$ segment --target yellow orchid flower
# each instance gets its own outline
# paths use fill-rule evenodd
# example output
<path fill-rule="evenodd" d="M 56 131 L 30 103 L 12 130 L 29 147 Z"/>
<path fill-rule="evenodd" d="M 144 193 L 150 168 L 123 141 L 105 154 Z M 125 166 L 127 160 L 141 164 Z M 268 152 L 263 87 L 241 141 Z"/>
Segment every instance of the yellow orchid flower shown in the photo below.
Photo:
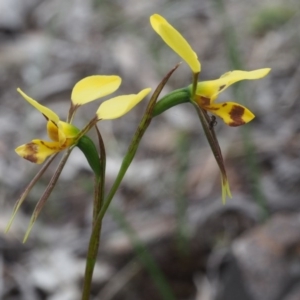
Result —
<path fill-rule="evenodd" d="M 263 78 L 268 74 L 271 69 L 268 68 L 248 72 L 246 71 L 234 71 L 225 73 L 220 79 L 208 81 L 198 82 L 196 86 L 195 96 L 192 92 L 193 100 L 203 109 L 223 119 L 226 124 L 230 126 L 238 126 L 249 122 L 254 118 L 254 114 L 242 105 L 232 102 L 214 103 L 219 93 L 224 90 L 233 83 L 243 80 L 251 80 Z M 198 74 L 202 68 L 196 54 L 188 43 L 178 31 L 161 16 L 157 14 L 155 14 L 150 17 L 150 22 L 153 28 L 161 37 L 171 49 L 177 53 L 189 66 L 194 74 Z"/>
<path fill-rule="evenodd" d="M 53 141 L 47 141 L 35 139 L 29 143 L 19 146 L 15 150 L 18 155 L 34 163 L 39 164 L 43 163 L 47 157 L 64 150 L 76 144 L 81 133 L 79 129 L 70 123 L 66 122 L 60 120 L 57 114 L 50 109 L 42 105 L 27 95 L 19 88 L 17 90 L 23 97 L 27 101 L 44 115 L 47 120 L 47 131 L 49 138 Z M 71 98 L 73 107 L 78 107 L 112 93 L 119 88 L 122 79 L 118 76 L 109 76 L 93 75 L 85 78 L 76 83 L 72 91 Z M 145 97 L 151 91 L 148 87 L 136 95 L 125 95 L 113 98 L 102 103 L 96 113 L 96 121 L 102 119 L 112 119 L 120 117 L 127 113 Z"/>
<path fill-rule="evenodd" d="M 207 111 L 221 118 L 228 126 L 239 126 L 249 122 L 254 118 L 254 114 L 244 106 L 234 102 L 214 103 L 219 93 L 223 91 L 229 86 L 234 83 L 243 80 L 251 80 L 263 78 L 270 72 L 270 68 L 261 69 L 247 72 L 238 70 L 226 73 L 216 80 L 198 82 L 198 76 L 201 70 L 201 65 L 196 54 L 192 48 L 184 38 L 168 21 L 158 14 L 155 14 L 150 17 L 150 22 L 155 32 L 164 40 L 166 44 L 184 60 L 189 66 L 193 73 L 193 80 L 192 85 L 188 87 L 188 98 L 185 89 L 175 91 L 159 103 L 158 101 L 156 114 L 160 113 L 160 110 L 164 110 L 167 106 L 171 107 L 179 103 L 190 102 L 195 106 L 207 138 L 219 167 L 221 172 L 222 194 L 223 204 L 227 195 L 231 198 L 231 194 L 221 151 L 212 125 L 214 121 L 207 113 Z"/>
<path fill-rule="evenodd" d="M 238 70 L 226 73 L 216 80 L 198 82 L 195 95 L 194 100 L 201 108 L 221 118 L 227 125 L 232 126 L 239 126 L 249 122 L 255 117 L 253 113 L 245 107 L 237 103 L 233 102 L 229 102 L 215 103 L 215 101 L 220 92 L 224 91 L 227 87 L 236 82 L 243 80 L 250 80 L 259 79 L 265 77 L 270 71 L 269 67 L 262 69 L 251 71 L 238 71 Z"/>
<path fill-rule="evenodd" d="M 47 141 L 35 139 L 28 143 L 20 146 L 15 149 L 16 153 L 20 156 L 34 163 L 40 164 L 43 163 L 46 158 L 51 155 L 64 150 L 72 145 L 76 143 L 76 137 L 80 131 L 80 130 L 71 124 L 64 122 L 60 120 L 57 114 L 48 108 L 40 104 L 36 101 L 25 94 L 22 90 L 18 88 L 17 90 L 24 98 L 26 100 L 46 117 L 47 121 L 47 130 L 49 138 L 53 141 Z"/>

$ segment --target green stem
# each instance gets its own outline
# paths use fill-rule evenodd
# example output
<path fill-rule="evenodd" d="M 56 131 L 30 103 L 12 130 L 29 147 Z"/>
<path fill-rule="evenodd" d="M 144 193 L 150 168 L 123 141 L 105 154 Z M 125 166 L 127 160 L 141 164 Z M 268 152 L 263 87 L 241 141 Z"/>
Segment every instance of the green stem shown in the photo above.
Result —
<path fill-rule="evenodd" d="M 93 275 L 95 265 L 97 258 L 98 251 L 100 243 L 100 236 L 102 224 L 102 222 L 99 222 L 93 226 L 92 233 L 90 238 L 88 250 L 86 260 L 86 265 L 84 279 L 82 294 L 82 300 L 89 300 L 90 298 L 90 293 Z"/>
<path fill-rule="evenodd" d="M 109 193 L 104 202 L 100 207 L 100 211 L 97 211 L 97 216 L 94 215 L 93 220 L 93 227 L 91 235 L 90 240 L 87 259 L 87 270 L 85 274 L 85 279 L 84 288 L 82 296 L 82 300 L 88 300 L 89 296 L 93 269 L 96 261 L 96 253 L 98 250 L 102 220 L 118 188 L 124 176 L 134 157 L 140 142 L 153 117 L 153 110 L 156 103 L 158 97 L 162 89 L 174 71 L 177 69 L 178 65 L 170 71 L 165 77 L 156 89 L 152 96 L 148 105 L 145 113 L 137 129 L 123 161 L 116 179 Z M 100 150 L 103 144 L 102 139 L 99 138 Z M 103 189 L 99 195 L 103 195 Z M 105 170 L 102 174 L 103 178 Z"/>
<path fill-rule="evenodd" d="M 161 98 L 156 104 L 153 110 L 153 117 L 157 116 L 172 107 L 183 103 L 187 103 L 190 102 L 190 96 L 191 98 L 190 89 L 186 87 L 187 88 L 183 88 L 175 90 Z"/>
<path fill-rule="evenodd" d="M 86 261 L 86 266 L 82 294 L 82 300 L 89 300 L 94 269 L 97 258 L 98 250 L 99 249 L 101 232 L 102 222 L 96 222 L 97 216 L 101 209 L 103 203 L 104 195 L 105 174 L 106 162 L 106 154 L 104 145 L 102 137 L 96 125 L 95 126 L 97 133 L 99 143 L 100 153 L 99 163 L 100 165 L 100 177 L 95 173 L 95 189 L 94 193 L 93 216 L 93 222 L 92 231 L 90 239 L 89 244 Z"/>

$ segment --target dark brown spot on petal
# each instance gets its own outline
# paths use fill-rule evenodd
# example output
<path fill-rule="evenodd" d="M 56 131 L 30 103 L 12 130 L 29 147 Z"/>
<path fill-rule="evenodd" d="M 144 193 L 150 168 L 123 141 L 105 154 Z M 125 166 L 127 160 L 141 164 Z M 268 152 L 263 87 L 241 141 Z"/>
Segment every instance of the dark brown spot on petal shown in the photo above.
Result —
<path fill-rule="evenodd" d="M 206 106 L 210 105 L 210 98 L 204 97 L 201 96 L 201 98 L 202 106 Z"/>
<path fill-rule="evenodd" d="M 31 155 L 27 155 L 23 157 L 25 159 L 33 163 L 37 163 L 38 160 L 36 155 L 34 154 L 29 154 Z"/>
<path fill-rule="evenodd" d="M 22 157 L 25 157 L 23 158 L 30 161 L 34 163 L 36 163 L 38 159 L 37 158 L 38 146 L 34 143 L 31 142 L 31 143 L 26 144 L 26 152 L 28 152 L 28 154 Z"/>
<path fill-rule="evenodd" d="M 210 98 L 204 97 L 205 96 L 196 95 L 195 100 L 200 107 L 202 107 L 209 106 L 210 104 Z"/>
<path fill-rule="evenodd" d="M 231 118 L 233 122 L 231 122 L 227 125 L 235 127 L 238 126 L 245 124 L 244 120 L 242 118 L 244 114 L 245 110 L 243 107 L 237 105 L 233 105 L 233 106 L 230 112 L 229 111 L 230 118 Z"/>
<path fill-rule="evenodd" d="M 222 104 L 222 107 L 228 106 L 227 105 L 226 101 L 225 103 Z"/>
<path fill-rule="evenodd" d="M 36 143 L 31 142 L 27 144 L 26 145 L 26 152 L 32 152 L 30 153 L 34 154 L 38 152 L 38 145 L 34 144 Z"/>
<path fill-rule="evenodd" d="M 228 123 L 229 126 L 234 127 L 240 126 L 245 124 L 245 122 L 243 121 L 239 123 L 238 123 L 234 121 L 235 122 L 232 122 Z"/>
<path fill-rule="evenodd" d="M 223 85 L 219 87 L 219 92 L 223 90 L 226 86 L 227 85 Z"/>

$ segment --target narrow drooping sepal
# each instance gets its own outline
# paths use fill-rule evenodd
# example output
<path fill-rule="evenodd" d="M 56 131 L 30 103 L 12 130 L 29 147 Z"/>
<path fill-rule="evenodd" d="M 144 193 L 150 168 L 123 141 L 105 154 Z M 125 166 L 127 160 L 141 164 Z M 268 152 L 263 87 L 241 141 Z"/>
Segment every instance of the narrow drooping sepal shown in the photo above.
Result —
<path fill-rule="evenodd" d="M 55 158 L 56 156 L 55 154 L 54 156 L 50 158 L 47 162 L 39 171 L 34 177 L 31 181 L 27 186 L 17 201 L 16 200 L 15 206 L 14 206 L 12 215 L 5 230 L 5 232 L 8 232 L 19 209 L 26 198 L 30 192 L 37 182 L 48 168 Z"/>
<path fill-rule="evenodd" d="M 66 163 L 72 150 L 73 150 L 74 146 L 71 146 L 64 154 L 57 168 L 48 185 L 46 189 L 36 205 L 32 215 L 30 221 L 29 225 L 24 237 L 23 242 L 24 243 L 26 242 L 33 227 L 42 209 L 46 203 L 52 192 Z"/>
<path fill-rule="evenodd" d="M 222 200 L 224 204 L 226 201 L 226 196 L 232 197 L 231 196 L 231 194 L 228 180 L 225 167 L 224 161 L 220 147 L 216 136 L 214 130 L 213 126 L 211 126 L 210 121 L 211 121 L 206 111 L 199 107 L 197 103 L 192 101 L 193 106 L 195 107 L 197 112 L 206 136 L 212 151 L 220 170 L 221 174 Z"/>

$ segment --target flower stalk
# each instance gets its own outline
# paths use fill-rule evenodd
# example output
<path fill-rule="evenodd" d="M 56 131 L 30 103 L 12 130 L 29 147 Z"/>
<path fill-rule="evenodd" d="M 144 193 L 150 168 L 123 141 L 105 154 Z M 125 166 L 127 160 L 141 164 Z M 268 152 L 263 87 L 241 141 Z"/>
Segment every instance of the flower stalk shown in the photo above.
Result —
<path fill-rule="evenodd" d="M 82 296 L 82 300 L 88 300 L 89 298 L 92 281 L 95 264 L 97 259 L 98 249 L 99 249 L 101 232 L 102 222 L 96 222 L 98 213 L 100 212 L 103 203 L 104 195 L 105 176 L 106 160 L 106 155 L 105 148 L 101 134 L 96 125 L 95 127 L 97 134 L 99 144 L 100 154 L 99 161 L 100 169 L 100 173 L 98 176 L 95 172 L 95 185 L 94 194 L 93 213 L 92 232 L 89 243 L 86 261 L 86 265 L 83 285 Z"/>
<path fill-rule="evenodd" d="M 91 284 L 93 271 L 95 264 L 100 240 L 101 226 L 103 218 L 109 207 L 113 198 L 127 171 L 135 155 L 141 140 L 153 117 L 153 112 L 158 96 L 170 77 L 179 65 L 176 65 L 165 77 L 156 89 L 153 94 L 146 109 L 145 113 L 136 131 L 126 154 L 124 158 L 118 174 L 109 193 L 105 199 L 104 203 L 102 203 L 103 196 L 104 182 L 100 179 L 100 183 L 95 193 L 95 198 L 93 216 L 93 226 L 89 244 L 83 290 L 82 296 L 81 300 L 88 300 L 89 298 Z M 103 142 L 100 134 L 97 130 L 98 136 L 101 156 L 100 157 L 102 168 L 101 176 L 105 176 L 105 151 Z M 97 199 L 98 195 L 101 198 Z"/>

